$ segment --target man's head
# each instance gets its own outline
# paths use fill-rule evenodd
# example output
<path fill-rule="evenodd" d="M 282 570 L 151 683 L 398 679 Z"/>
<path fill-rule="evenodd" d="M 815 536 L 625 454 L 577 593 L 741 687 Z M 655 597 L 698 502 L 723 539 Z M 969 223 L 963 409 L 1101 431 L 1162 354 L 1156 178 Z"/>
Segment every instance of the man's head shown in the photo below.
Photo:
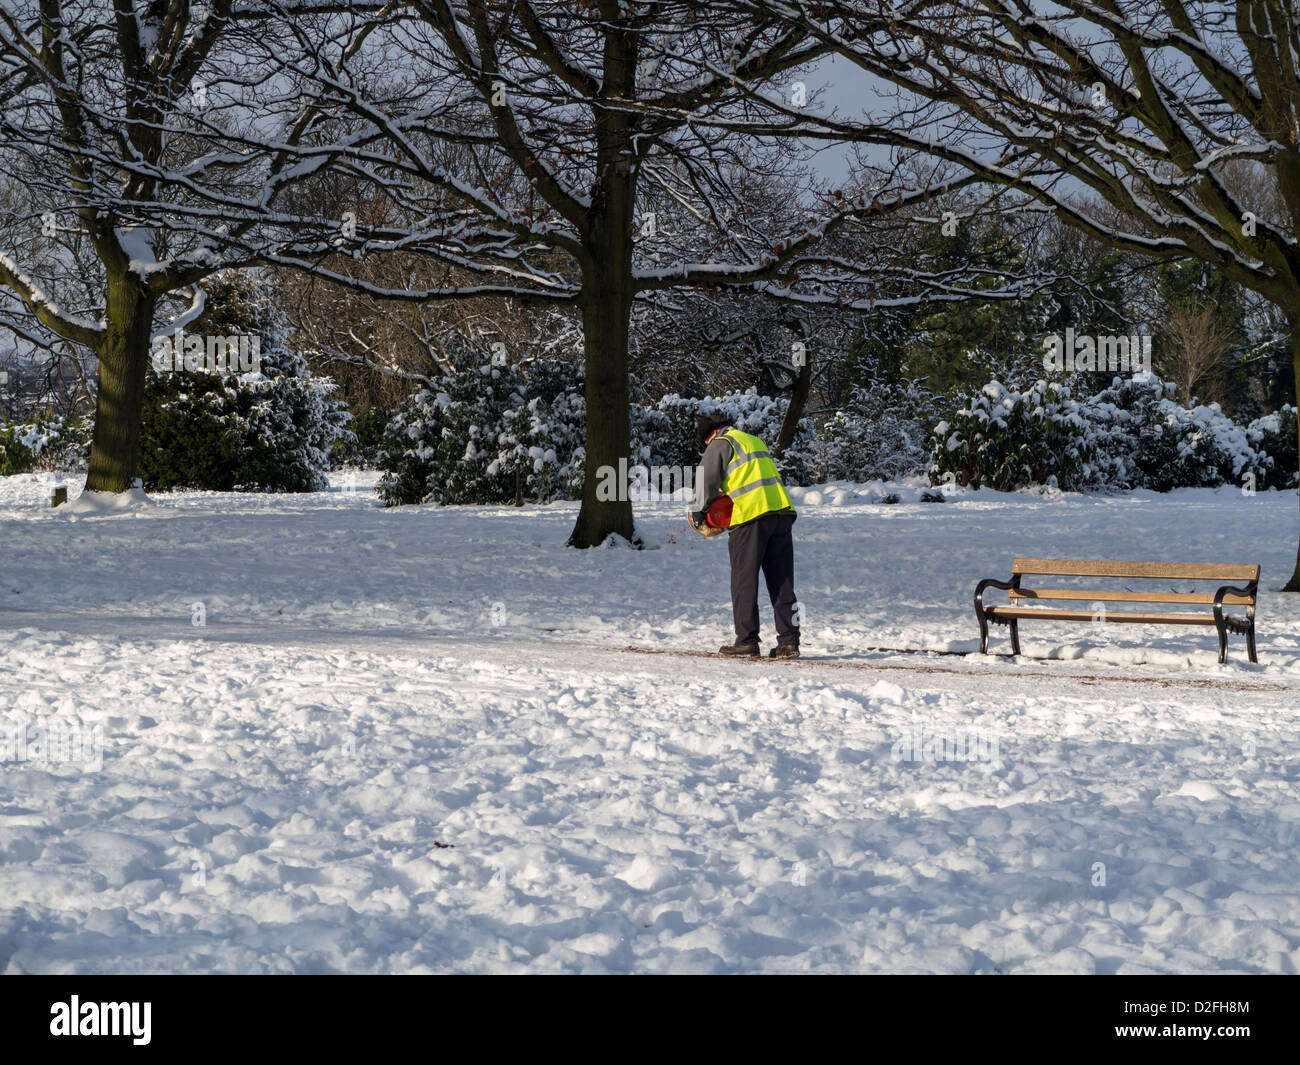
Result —
<path fill-rule="evenodd" d="M 700 448 L 704 447 L 713 433 L 720 429 L 731 426 L 731 419 L 720 413 L 702 415 L 697 422 L 697 435 Z"/>

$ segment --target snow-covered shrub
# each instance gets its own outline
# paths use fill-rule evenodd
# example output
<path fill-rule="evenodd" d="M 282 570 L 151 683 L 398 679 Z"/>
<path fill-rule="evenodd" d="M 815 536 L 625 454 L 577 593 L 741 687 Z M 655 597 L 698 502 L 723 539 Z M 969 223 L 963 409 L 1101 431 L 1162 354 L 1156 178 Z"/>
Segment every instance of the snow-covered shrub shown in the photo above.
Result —
<path fill-rule="evenodd" d="M 752 388 L 744 392 L 729 393 L 715 397 L 692 398 L 671 394 L 663 397 L 654 408 L 667 419 L 663 435 L 656 446 L 661 449 L 652 456 L 655 465 L 690 467 L 698 464 L 701 453 L 696 433 L 697 420 L 702 414 L 722 413 L 730 417 L 735 428 L 758 437 L 775 448 L 789 404 L 788 399 L 763 396 Z M 806 485 L 814 482 L 815 432 L 811 419 L 800 420 L 792 446 L 776 460 L 784 480 L 790 485 Z"/>
<path fill-rule="evenodd" d="M 28 472 L 35 469 L 54 470 L 66 470 L 83 466 L 89 452 L 90 426 L 78 417 L 65 418 L 57 415 L 42 414 L 25 421 L 0 425 L 0 475 Z"/>
<path fill-rule="evenodd" d="M 501 417 L 494 458 L 488 467 L 489 476 L 502 472 L 509 478 L 511 500 L 517 498 L 516 488 L 529 499 L 545 502 L 558 498 L 571 498 L 580 493 L 585 418 L 583 365 L 575 361 L 535 360 L 517 367 L 518 382 Z"/>
<path fill-rule="evenodd" d="M 518 497 L 541 501 L 571 497 L 580 478 L 585 412 L 581 363 L 539 360 L 517 366 L 495 365 L 487 354 L 465 350 L 453 356 L 453 367 L 413 394 L 390 421 L 385 432 L 382 465 L 386 472 L 377 489 L 386 506 L 430 502 L 449 504 L 513 502 Z"/>
<path fill-rule="evenodd" d="M 441 406 L 436 395 L 427 389 L 420 389 L 411 395 L 386 425 L 379 458 L 380 467 L 386 471 L 375 489 L 384 505 L 390 506 L 423 502 L 431 493 L 430 484 L 433 474 L 433 462 L 441 441 Z"/>
<path fill-rule="evenodd" d="M 417 391 L 390 421 L 385 434 L 382 465 L 387 472 L 377 489 L 386 505 L 421 503 L 510 503 L 520 497 L 538 501 L 581 497 L 585 460 L 585 403 L 581 362 L 538 360 L 514 366 L 494 365 L 485 354 L 466 351 L 457 356 L 453 368 Z M 636 381 L 632 382 L 630 466 L 692 468 L 700 461 L 695 424 L 701 413 L 725 411 L 739 428 L 775 444 L 787 403 L 748 392 L 698 400 L 670 395 L 651 407 L 643 403 Z M 803 420 L 795 446 L 779 463 L 791 484 L 808 483 L 812 425 Z"/>
<path fill-rule="evenodd" d="M 1011 392 L 995 381 L 988 384 L 949 419 L 936 424 L 932 430 L 930 478 L 933 485 L 949 482 L 1010 492 L 1033 484 L 1052 484 L 1067 490 L 1092 478 L 1092 452 L 1088 426 L 1067 386 L 1041 381 L 1023 392 Z"/>
<path fill-rule="evenodd" d="M 0 426 L 0 475 L 9 475 L 27 472 L 33 468 L 35 460 L 33 453 L 18 435 L 21 427 L 12 425 Z"/>
<path fill-rule="evenodd" d="M 496 462 L 496 424 L 501 420 L 517 382 L 511 367 L 496 367 L 486 358 L 481 365 L 444 375 L 430 386 L 414 393 L 389 422 L 385 432 L 382 465 L 386 472 L 376 491 L 386 505 L 433 502 L 481 503 L 505 501 L 508 483 L 504 472 L 488 475 L 488 466 Z"/>
<path fill-rule="evenodd" d="M 924 471 L 929 462 L 928 436 L 933 420 L 933 396 L 918 383 L 908 382 L 905 386 L 892 388 L 883 385 L 853 389 L 846 403 L 823 427 L 816 445 L 818 481 L 843 480 L 861 482 L 872 480 L 893 480 Z"/>
<path fill-rule="evenodd" d="M 1298 472 L 1297 407 L 1285 405 L 1280 410 L 1255 420 L 1248 427 L 1248 432 L 1256 449 L 1265 459 L 1257 488 L 1295 488 L 1300 482 L 1300 476 Z"/>
<path fill-rule="evenodd" d="M 1225 483 L 1239 483 L 1246 474 L 1253 473 L 1258 477 L 1265 471 L 1265 459 L 1253 445 L 1250 432 L 1223 414 L 1217 404 L 1182 406 L 1173 397 L 1173 385 L 1148 374 L 1129 378 L 1115 378 L 1110 386 L 1086 401 L 1084 415 L 1092 425 L 1098 461 L 1095 482 L 1101 486 L 1165 491 L 1182 487 L 1216 487 Z"/>
<path fill-rule="evenodd" d="M 191 488 L 222 491 L 314 491 L 326 486 L 333 445 L 351 437 L 347 405 L 333 396 L 337 388 L 331 379 L 312 375 L 303 355 L 289 347 L 284 316 L 272 306 L 269 290 L 249 276 L 228 275 L 215 282 L 208 294 L 211 310 L 195 325 L 195 334 L 207 329 L 220 336 L 242 333 L 260 337 L 260 366 L 257 371 L 237 374 L 198 370 L 147 372 L 142 421 L 140 473 L 146 489 Z"/>
<path fill-rule="evenodd" d="M 1246 483 L 1252 475 L 1258 487 L 1288 487 L 1296 484 L 1296 415 L 1293 407 L 1244 426 L 1235 423 L 1215 404 L 1182 406 L 1173 397 L 1173 385 L 1146 374 L 1114 379 L 1106 389 L 1078 403 L 1071 399 L 1067 386 L 1041 382 L 1025 393 L 1009 392 L 995 381 L 932 432 L 931 480 L 1013 489 L 1034 485 L 1054 485 L 1064 490 L 1141 489 L 1164 491 L 1182 487 L 1208 487 Z"/>

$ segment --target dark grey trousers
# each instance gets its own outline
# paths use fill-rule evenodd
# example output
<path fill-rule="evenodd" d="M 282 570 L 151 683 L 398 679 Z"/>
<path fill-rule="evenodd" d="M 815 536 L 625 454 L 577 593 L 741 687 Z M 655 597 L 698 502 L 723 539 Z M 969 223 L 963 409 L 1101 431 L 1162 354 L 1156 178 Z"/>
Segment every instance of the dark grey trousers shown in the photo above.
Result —
<path fill-rule="evenodd" d="M 800 632 L 795 615 L 796 603 L 793 580 L 793 543 L 791 530 L 795 519 L 793 511 L 767 513 L 754 520 L 729 530 L 728 541 L 731 569 L 731 591 L 737 643 L 756 643 L 759 638 L 758 577 L 762 569 L 773 608 L 779 644 L 799 644 Z"/>

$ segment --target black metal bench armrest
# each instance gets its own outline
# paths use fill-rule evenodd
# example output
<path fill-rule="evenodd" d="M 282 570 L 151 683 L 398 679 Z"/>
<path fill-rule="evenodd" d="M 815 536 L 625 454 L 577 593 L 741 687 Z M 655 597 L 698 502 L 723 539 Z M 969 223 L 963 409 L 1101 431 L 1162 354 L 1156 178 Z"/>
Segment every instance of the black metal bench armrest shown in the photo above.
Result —
<path fill-rule="evenodd" d="M 1213 604 L 1213 611 L 1217 624 L 1221 625 L 1227 624 L 1235 629 L 1240 627 L 1239 623 L 1224 614 L 1224 598 L 1230 594 L 1253 597 L 1257 597 L 1257 582 L 1252 582 L 1245 587 L 1227 586 L 1221 587 L 1216 591 Z M 1247 608 L 1247 625 L 1253 627 L 1253 621 L 1256 607 L 1251 603 Z"/>
<path fill-rule="evenodd" d="M 1213 611 L 1219 642 L 1219 664 L 1225 663 L 1226 659 L 1228 631 L 1246 636 L 1249 661 L 1254 664 L 1258 662 L 1255 640 L 1255 607 L 1254 603 L 1247 605 L 1247 615 L 1245 621 L 1225 615 L 1223 599 L 1230 594 L 1257 597 L 1258 581 L 1256 580 L 1243 587 L 1223 586 L 1216 591 L 1213 603 Z"/>
<path fill-rule="evenodd" d="M 1224 598 L 1230 594 L 1253 597 L 1257 597 L 1257 584 L 1253 582 L 1245 587 L 1225 586 L 1221 587 L 1216 591 L 1214 599 L 1214 607 L 1216 612 L 1222 608 Z"/>
<path fill-rule="evenodd" d="M 1003 581 L 991 578 L 983 579 L 977 584 L 974 595 L 974 605 L 977 612 L 982 615 L 986 610 L 983 601 L 983 595 L 986 589 L 993 588 L 1004 590 L 1018 589 L 1020 585 L 1021 575 L 1017 574 L 1009 581 Z"/>

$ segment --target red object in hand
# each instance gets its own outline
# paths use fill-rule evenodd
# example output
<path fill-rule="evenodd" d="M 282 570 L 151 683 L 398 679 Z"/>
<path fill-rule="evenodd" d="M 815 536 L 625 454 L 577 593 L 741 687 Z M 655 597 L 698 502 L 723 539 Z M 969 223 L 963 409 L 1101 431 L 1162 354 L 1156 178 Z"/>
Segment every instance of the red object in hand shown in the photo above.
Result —
<path fill-rule="evenodd" d="M 730 526 L 733 508 L 733 501 L 728 495 L 722 494 L 710 504 L 705 519 L 707 524 L 718 529 L 726 529 Z"/>

